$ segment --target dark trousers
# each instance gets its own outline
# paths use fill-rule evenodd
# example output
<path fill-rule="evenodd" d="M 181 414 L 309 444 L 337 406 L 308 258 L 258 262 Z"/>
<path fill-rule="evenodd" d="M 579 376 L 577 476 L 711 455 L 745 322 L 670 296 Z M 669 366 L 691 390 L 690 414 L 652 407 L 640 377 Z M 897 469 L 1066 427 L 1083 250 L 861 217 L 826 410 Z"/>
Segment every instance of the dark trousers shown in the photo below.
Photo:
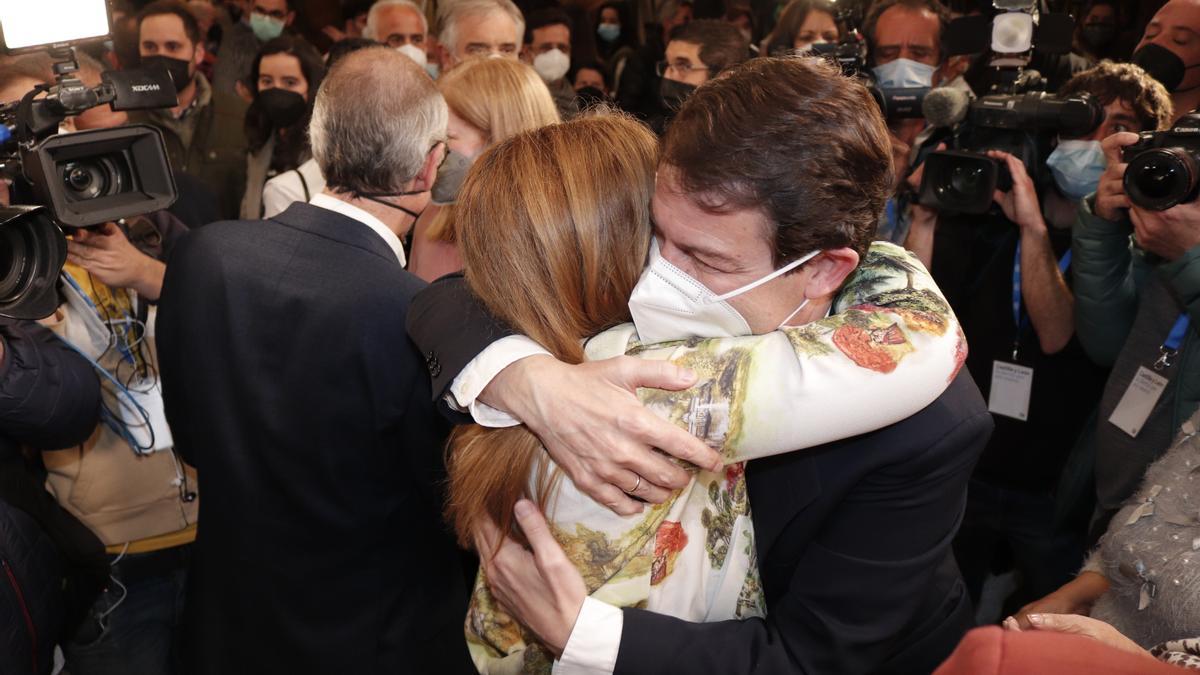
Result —
<path fill-rule="evenodd" d="M 150 553 L 124 555 L 112 568 L 112 578 L 71 640 L 63 646 L 68 671 L 73 675 L 170 675 L 179 672 L 179 639 L 190 545 Z"/>
<path fill-rule="evenodd" d="M 1054 526 L 1055 502 L 1052 494 L 1039 494 L 1004 488 L 973 477 L 969 484 L 967 507 L 962 525 L 954 543 L 954 551 L 972 602 L 978 605 L 984 580 L 990 571 L 1002 545 L 1007 544 L 1012 553 L 1014 566 L 1021 576 L 1022 586 L 1013 600 L 1017 607 L 1052 592 L 1071 579 L 1081 565 L 1084 552 L 1084 533 L 1056 531 Z"/>

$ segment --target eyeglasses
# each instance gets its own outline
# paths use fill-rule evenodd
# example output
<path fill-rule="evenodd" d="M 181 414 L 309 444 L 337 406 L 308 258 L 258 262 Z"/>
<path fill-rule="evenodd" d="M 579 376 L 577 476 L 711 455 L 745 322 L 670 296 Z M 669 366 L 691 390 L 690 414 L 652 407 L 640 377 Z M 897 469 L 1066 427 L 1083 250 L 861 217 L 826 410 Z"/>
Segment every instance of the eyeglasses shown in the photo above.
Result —
<path fill-rule="evenodd" d="M 706 71 L 709 69 L 705 66 L 701 66 L 693 65 L 689 62 L 685 61 L 669 62 L 665 60 L 656 63 L 656 72 L 659 77 L 663 76 L 668 72 L 673 70 L 677 74 L 686 76 L 689 73 L 695 71 Z"/>

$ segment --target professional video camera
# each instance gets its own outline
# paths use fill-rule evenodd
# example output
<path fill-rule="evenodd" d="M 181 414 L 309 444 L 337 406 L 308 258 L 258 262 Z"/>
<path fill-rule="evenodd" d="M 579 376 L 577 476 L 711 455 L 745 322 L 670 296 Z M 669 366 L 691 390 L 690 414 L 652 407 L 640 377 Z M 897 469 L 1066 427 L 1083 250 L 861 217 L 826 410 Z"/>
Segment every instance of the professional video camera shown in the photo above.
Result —
<path fill-rule="evenodd" d="M 925 100 L 926 115 L 931 124 L 955 128 L 949 144 L 952 149 L 932 153 L 926 158 L 922 182 L 918 192 L 918 202 L 943 212 L 981 214 L 991 210 L 995 190 L 1011 190 L 1011 177 L 1005 165 L 985 154 L 989 150 L 1000 150 L 1012 154 L 1024 164 L 1036 184 L 1043 184 L 1046 179 L 1044 165 L 1054 135 L 1083 136 L 1093 131 L 1103 121 L 1104 111 L 1098 100 L 1087 93 L 1060 98 L 1043 92 L 987 95 L 972 102 L 965 91 L 954 89 L 938 89 Z"/>
<path fill-rule="evenodd" d="M 59 124 L 69 117 L 105 103 L 116 111 L 171 107 L 178 103 L 174 86 L 165 67 L 137 71 L 105 72 L 100 86 L 88 87 L 76 77 L 75 45 L 106 39 L 110 31 L 106 0 L 61 0 L 44 3 L 0 2 L 0 48 L 11 54 L 44 51 L 54 58 L 55 83 L 40 85 L 15 102 L 0 106 L 0 175 L 30 186 L 38 205 L 0 209 L 0 316 L 32 320 L 50 314 L 57 305 L 55 281 L 65 259 L 65 240 L 59 226 L 76 228 L 92 226 L 165 208 L 176 200 L 176 187 L 159 130 L 141 125 L 58 134 Z"/>
<path fill-rule="evenodd" d="M 1123 180 L 1124 189 L 1132 204 L 1148 210 L 1161 211 L 1182 203 L 1195 201 L 1200 194 L 1200 112 L 1193 111 L 1178 120 L 1169 131 L 1142 132 L 1138 142 L 1122 148 L 1124 162 L 1128 163 Z"/>
<path fill-rule="evenodd" d="M 1033 38 L 1040 26 L 1051 25 L 1052 49 L 1061 49 L 1061 23 L 1043 16 L 1039 25 L 1036 3 L 1031 0 L 995 0 L 996 18 L 970 17 L 952 22 L 949 33 L 959 32 L 957 50 L 972 44 L 968 38 L 982 34 L 991 35 L 986 48 L 978 39 L 969 48 L 981 50 L 991 70 L 989 93 L 974 101 L 967 90 L 943 86 L 928 93 L 921 106 L 930 126 L 952 129 L 948 150 L 933 152 L 926 158 L 923 179 L 917 195 L 918 202 L 946 213 L 984 214 L 993 209 L 993 192 L 1011 190 L 1011 177 L 1005 165 L 984 153 L 996 149 L 1016 156 L 1025 166 L 1037 186 L 1047 181 L 1044 165 L 1055 135 L 1082 136 L 1091 132 L 1104 120 L 1103 106 L 1088 94 L 1060 97 L 1045 93 L 1046 82 L 1039 73 L 1026 67 L 1034 53 Z"/>

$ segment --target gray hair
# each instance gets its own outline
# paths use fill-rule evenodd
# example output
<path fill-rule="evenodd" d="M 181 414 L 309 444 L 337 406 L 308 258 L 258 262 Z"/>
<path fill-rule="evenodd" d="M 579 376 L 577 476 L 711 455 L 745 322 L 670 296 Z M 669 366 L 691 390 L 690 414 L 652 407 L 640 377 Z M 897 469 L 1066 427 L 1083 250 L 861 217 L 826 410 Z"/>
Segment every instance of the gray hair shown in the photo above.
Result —
<path fill-rule="evenodd" d="M 448 120 L 448 108 L 443 98 L 423 68 L 401 53 L 384 47 L 368 47 L 354 52 L 339 60 L 322 82 L 316 96 L 309 129 L 312 153 L 329 187 L 356 197 L 371 193 L 384 194 L 398 192 L 419 173 L 432 146 L 445 139 Z"/>
<path fill-rule="evenodd" d="M 524 41 L 525 21 L 520 9 L 510 0 L 450 0 L 440 6 L 438 12 L 438 41 L 447 50 L 452 53 L 457 50 L 457 24 L 465 16 L 499 13 L 507 15 L 515 24 L 515 42 L 519 47 Z"/>
<path fill-rule="evenodd" d="M 416 4 L 409 0 L 378 0 L 369 9 L 366 26 L 363 33 L 363 37 L 378 41 L 386 40 L 387 36 L 377 36 L 378 13 L 389 7 L 402 7 L 407 8 L 416 13 L 420 20 L 424 32 L 428 34 L 429 30 L 428 21 L 422 9 Z"/>

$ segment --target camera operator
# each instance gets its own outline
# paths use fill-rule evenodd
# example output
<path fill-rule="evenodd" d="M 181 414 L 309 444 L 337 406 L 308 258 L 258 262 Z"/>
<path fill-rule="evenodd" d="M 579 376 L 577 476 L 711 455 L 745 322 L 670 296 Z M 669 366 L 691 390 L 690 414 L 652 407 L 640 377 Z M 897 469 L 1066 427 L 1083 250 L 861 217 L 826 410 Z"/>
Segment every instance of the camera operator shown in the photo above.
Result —
<path fill-rule="evenodd" d="M 1158 10 L 1146 27 L 1144 33 L 1133 54 L 1133 62 L 1141 67 L 1164 86 L 1170 94 L 1176 116 L 1181 116 L 1200 107 L 1200 37 L 1197 32 L 1200 27 L 1200 3 L 1195 0 L 1170 0 Z"/>
<path fill-rule="evenodd" d="M 947 58 L 942 47 L 942 38 L 950 20 L 950 13 L 939 0 L 883 0 L 871 6 L 862 28 L 869 47 L 869 62 L 878 86 L 888 88 L 908 88 L 944 86 L 968 88 L 960 76 L 965 60 L 959 57 Z M 927 127 L 924 119 L 888 120 L 891 137 L 893 162 L 898 191 L 902 186 L 899 181 L 908 174 L 914 148 L 920 145 L 922 133 Z M 908 202 L 899 195 L 890 200 L 881 221 L 877 238 L 899 243 L 904 241 L 911 215 Z"/>
<path fill-rule="evenodd" d="M 987 154 L 1003 163 L 1012 177 L 1012 189 L 993 195 L 1003 215 L 943 217 L 919 205 L 907 243 L 928 264 L 961 320 L 972 349 L 966 363 L 988 399 L 997 426 L 972 479 L 965 519 L 954 546 L 969 590 L 976 601 L 999 544 L 1008 543 L 1022 577 L 1024 600 L 1040 597 L 1064 583 L 1078 567 L 1084 548 L 1084 534 L 1055 528 L 1055 491 L 1066 460 L 1085 422 L 1095 407 L 1106 372 L 1090 360 L 1074 336 L 1074 300 L 1066 271 L 1075 265 L 1071 255 L 1071 225 L 1078 200 L 1094 190 L 1104 163 L 1099 141 L 1117 132 L 1164 128 L 1169 119 L 1166 91 L 1134 65 L 1105 63 L 1071 78 L 1060 94 L 1090 93 L 1104 106 L 1104 121 L 1084 138 L 1061 138 L 1046 161 L 1053 181 L 1040 192 L 1023 163 L 1011 154 L 993 150 Z M 908 180 L 918 186 L 924 170 L 920 169 Z"/>
<path fill-rule="evenodd" d="M 62 647 L 74 675 L 117 672 L 168 673 L 172 667 L 171 641 L 180 615 L 184 573 L 195 528 L 198 503 L 194 472 L 175 458 L 158 393 L 152 307 L 161 291 L 167 253 L 187 227 L 164 210 L 92 228 L 68 230 L 67 258 L 60 283 L 61 306 L 43 323 L 103 370 L 106 419 L 100 425 L 93 422 L 88 438 L 71 449 L 42 451 L 46 487 L 65 511 L 81 521 L 108 550 L 113 581 L 90 608 L 90 615 Z M 0 64 L 0 100 L 16 98 L 50 74 L 36 70 L 46 64 L 42 55 L 24 55 Z M 91 109 L 66 121 L 66 128 L 100 128 L 122 126 L 127 116 L 104 107 Z M 99 65 L 81 56 L 79 78 L 87 83 L 99 82 Z"/>
<path fill-rule="evenodd" d="M 31 53 L 18 56 L 0 58 L 0 103 L 18 100 L 27 92 L 38 85 L 52 85 L 56 79 L 53 70 L 54 60 L 46 53 Z M 174 176 L 179 197 L 167 210 L 189 228 L 200 226 L 219 219 L 219 214 L 208 189 L 194 177 L 176 172 Z M 110 106 L 102 105 L 87 110 L 65 120 L 60 127 L 60 131 L 80 131 L 123 126 L 129 123 L 129 113 L 112 110 Z M 83 53 L 77 53 L 76 57 L 78 68 L 76 75 L 88 88 L 100 85 L 105 68 L 99 62 Z M 8 183 L 0 178 L 0 204 L 8 204 Z"/>
<path fill-rule="evenodd" d="M 186 6 L 175 0 L 156 0 L 142 9 L 138 19 L 139 49 L 143 66 L 158 62 L 165 64 L 178 91 L 178 104 L 175 108 L 136 112 L 130 115 L 131 121 L 156 126 L 162 133 L 174 172 L 193 176 L 210 192 L 222 218 L 235 218 L 239 213 L 246 182 L 246 155 L 249 144 L 244 131 L 247 103 L 233 93 L 215 89 L 197 68 L 203 60 L 205 52 L 197 22 Z"/>
<path fill-rule="evenodd" d="M 1121 148 L 1138 140 L 1133 134 L 1117 134 L 1102 143 L 1108 163 L 1095 194 L 1082 202 L 1074 232 L 1076 259 L 1076 322 L 1080 340 L 1092 358 L 1113 368 L 1104 389 L 1094 443 L 1097 510 L 1092 533 L 1102 532 L 1112 515 L 1138 486 L 1146 467 L 1166 450 L 1179 427 L 1197 408 L 1200 398 L 1200 361 L 1196 357 L 1196 322 L 1200 317 L 1200 206 L 1195 200 L 1161 211 L 1152 211 L 1132 205 L 1122 183 L 1127 165 L 1121 157 Z M 1153 397 L 1135 417 L 1124 414 L 1139 398 L 1124 399 L 1135 380 L 1149 380 Z M 1136 246 L 1128 246 L 1131 233 Z"/>
<path fill-rule="evenodd" d="M 30 672 L 51 673 L 53 645 L 74 630 L 109 576 L 101 542 L 75 518 L 61 508 L 44 488 L 45 472 L 36 454 L 23 452 L 23 448 L 64 448 L 83 442 L 95 427 L 100 403 L 98 382 L 88 362 L 36 323 L 0 319 L 0 557 L 4 562 L 4 576 L 0 580 L 0 626 L 5 626 L 0 643 L 0 673 Z"/>

